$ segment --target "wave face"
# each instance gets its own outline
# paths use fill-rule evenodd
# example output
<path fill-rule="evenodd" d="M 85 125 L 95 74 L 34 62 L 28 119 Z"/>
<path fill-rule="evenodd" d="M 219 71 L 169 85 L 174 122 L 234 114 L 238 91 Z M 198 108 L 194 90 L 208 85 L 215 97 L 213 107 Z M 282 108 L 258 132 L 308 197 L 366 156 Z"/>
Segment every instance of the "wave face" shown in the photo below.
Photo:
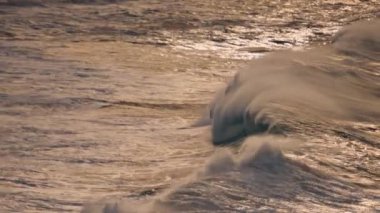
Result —
<path fill-rule="evenodd" d="M 379 210 L 379 172 L 375 162 L 379 162 L 380 90 L 380 30 L 380 20 L 354 24 L 338 32 L 331 45 L 299 51 L 285 51 L 271 54 L 253 62 L 245 69 L 239 72 L 224 90 L 217 95 L 210 108 L 212 140 L 215 145 L 234 145 L 217 147 L 215 152 L 204 166 L 191 177 L 152 199 L 127 200 L 96 202 L 85 207 L 82 212 L 177 212 L 181 211 L 202 212 L 290 212 L 340 212 L 344 211 L 365 212 L 375 212 Z"/>

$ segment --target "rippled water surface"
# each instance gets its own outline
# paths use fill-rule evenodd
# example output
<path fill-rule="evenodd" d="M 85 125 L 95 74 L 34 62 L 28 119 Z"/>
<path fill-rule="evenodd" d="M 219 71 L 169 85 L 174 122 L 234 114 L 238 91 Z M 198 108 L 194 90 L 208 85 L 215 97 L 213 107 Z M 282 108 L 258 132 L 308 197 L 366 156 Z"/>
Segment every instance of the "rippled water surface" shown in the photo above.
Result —
<path fill-rule="evenodd" d="M 66 1 L 0 1 L 0 212 L 175 212 L 182 211 L 205 212 L 290 212 L 375 212 L 380 210 L 379 170 L 380 108 L 380 89 L 378 20 L 365 24 L 357 20 L 375 19 L 380 6 L 376 1 L 323 1 L 307 4 L 302 1 L 166 1 L 129 1 L 74 4 Z M 357 21 L 357 25 L 331 38 L 341 27 Z"/>

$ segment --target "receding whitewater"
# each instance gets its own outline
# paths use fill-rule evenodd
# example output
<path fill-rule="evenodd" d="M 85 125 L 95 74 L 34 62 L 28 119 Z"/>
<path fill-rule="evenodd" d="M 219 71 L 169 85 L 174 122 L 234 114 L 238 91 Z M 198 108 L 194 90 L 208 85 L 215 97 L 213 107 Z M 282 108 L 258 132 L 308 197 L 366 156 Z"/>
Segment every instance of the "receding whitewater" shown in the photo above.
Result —
<path fill-rule="evenodd" d="M 380 69 L 380 20 L 373 20 L 369 22 L 361 22 L 345 28 L 337 33 L 330 45 L 298 51 L 284 51 L 271 54 L 253 62 L 237 74 L 227 87 L 219 92 L 209 106 L 209 113 L 194 124 L 192 128 L 209 125 L 212 136 L 210 140 L 215 146 L 214 152 L 204 165 L 186 179 L 153 196 L 141 196 L 134 199 L 104 200 L 92 202 L 84 207 L 83 212 L 259 212 L 380 212 Z"/>

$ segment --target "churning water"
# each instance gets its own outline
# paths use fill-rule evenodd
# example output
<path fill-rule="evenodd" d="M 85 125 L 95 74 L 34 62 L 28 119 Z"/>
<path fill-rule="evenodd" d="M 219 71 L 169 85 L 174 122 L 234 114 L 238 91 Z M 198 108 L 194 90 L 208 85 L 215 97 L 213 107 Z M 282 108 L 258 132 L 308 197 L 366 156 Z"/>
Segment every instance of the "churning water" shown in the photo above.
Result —
<path fill-rule="evenodd" d="M 380 21 L 374 18 L 379 9 L 380 1 L 334 0 L 315 1 L 305 4 L 304 0 L 275 1 L 271 0 L 242 1 L 238 0 L 211 1 L 143 0 L 136 1 L 108 0 L 0 0 L 0 212 L 83 212 L 87 213 L 164 212 L 380 212 L 380 100 Z M 337 30 L 348 23 L 373 18 L 367 22 L 360 22 L 344 28 L 330 39 Z M 295 47 L 299 50 L 283 50 Z"/>
<path fill-rule="evenodd" d="M 209 112 L 188 130 L 210 125 L 211 139 L 215 147 L 205 164 L 191 175 L 152 197 L 142 196 L 132 199 L 97 201 L 85 207 L 82 212 L 178 212 L 182 211 L 199 212 L 270 212 L 274 211 L 319 212 L 375 212 L 380 210 L 379 165 L 380 85 L 380 20 L 374 20 L 370 22 L 361 22 L 343 29 L 334 38 L 331 45 L 295 51 L 282 51 L 268 55 L 256 60 L 235 75 L 226 88 L 220 91 L 209 106 Z M 188 161 L 196 160 L 188 157 Z"/>

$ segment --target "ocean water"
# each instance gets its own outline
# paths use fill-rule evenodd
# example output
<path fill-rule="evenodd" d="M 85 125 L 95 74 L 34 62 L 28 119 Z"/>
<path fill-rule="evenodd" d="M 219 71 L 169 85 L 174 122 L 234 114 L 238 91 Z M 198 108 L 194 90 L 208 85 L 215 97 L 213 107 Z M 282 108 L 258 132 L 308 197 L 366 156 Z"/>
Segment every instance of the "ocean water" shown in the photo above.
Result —
<path fill-rule="evenodd" d="M 302 1 L 290 1 L 282 5 L 272 1 L 175 1 L 75 1 L 73 5 L 67 1 L 34 0 L 0 1 L 0 212 L 243 212 L 380 212 L 379 164 L 380 114 L 380 91 L 379 20 L 374 18 L 380 4 L 375 1 L 322 1 L 306 4 Z M 341 28 L 351 21 L 355 24 Z"/>
<path fill-rule="evenodd" d="M 254 61 L 235 75 L 226 88 L 219 92 L 209 107 L 211 112 L 198 124 L 210 125 L 211 139 L 216 147 L 203 165 L 188 177 L 153 197 L 96 202 L 85 207 L 82 212 L 284 212 L 379 212 L 379 166 L 380 78 L 379 66 L 380 56 L 380 20 L 369 22 L 361 22 L 345 28 L 336 34 L 331 45 L 295 51 L 286 51 L 270 54 Z"/>

